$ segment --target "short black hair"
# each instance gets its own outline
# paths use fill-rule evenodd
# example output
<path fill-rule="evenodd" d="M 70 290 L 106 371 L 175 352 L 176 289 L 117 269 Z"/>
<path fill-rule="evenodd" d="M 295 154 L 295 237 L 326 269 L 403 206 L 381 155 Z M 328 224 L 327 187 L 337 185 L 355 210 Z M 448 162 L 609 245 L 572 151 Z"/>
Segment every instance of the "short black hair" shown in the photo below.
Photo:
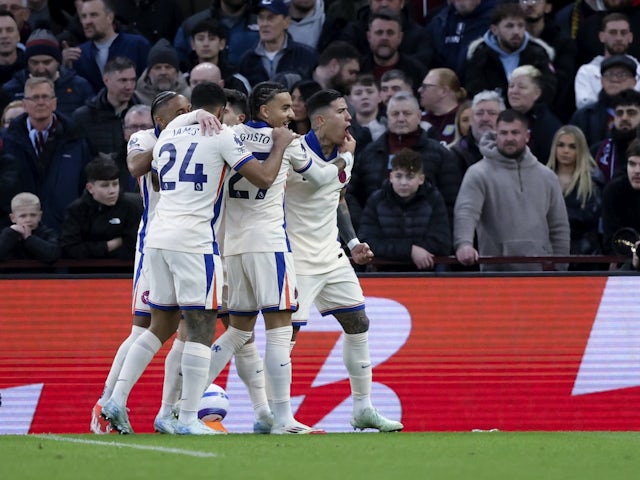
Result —
<path fill-rule="evenodd" d="M 226 40 L 228 37 L 228 30 L 225 26 L 214 19 L 206 19 L 199 22 L 194 25 L 190 32 L 191 37 L 194 37 L 196 34 L 204 32 L 208 33 L 220 39 Z"/>
<path fill-rule="evenodd" d="M 370 29 L 373 22 L 378 19 L 389 21 L 394 21 L 398 23 L 401 31 L 404 31 L 404 20 L 402 15 L 398 12 L 390 8 L 385 7 L 371 13 L 369 17 L 368 24 L 368 29 Z"/>
<path fill-rule="evenodd" d="M 530 123 L 528 118 L 525 114 L 515 110 L 511 109 L 506 109 L 499 113 L 496 124 L 500 122 L 505 122 L 510 123 L 516 121 L 520 121 L 527 129 Z"/>
<path fill-rule="evenodd" d="M 336 90 L 332 89 L 324 89 L 312 95 L 305 103 L 306 110 L 308 115 L 310 119 L 318 110 L 328 107 L 332 102 L 340 98 L 344 98 L 344 95 Z"/>
<path fill-rule="evenodd" d="M 242 113 L 247 117 L 249 116 L 248 98 L 246 94 L 238 90 L 234 89 L 230 89 L 224 88 L 223 90 L 225 94 L 227 99 L 227 103 L 231 105 Z"/>
<path fill-rule="evenodd" d="M 518 18 L 526 20 L 526 15 L 524 11 L 521 7 L 519 3 L 501 3 L 496 6 L 491 13 L 490 22 L 491 25 L 497 25 L 506 18 Z"/>
<path fill-rule="evenodd" d="M 633 89 L 628 89 L 622 91 L 615 95 L 611 99 L 611 107 L 615 109 L 616 107 L 621 106 L 625 106 L 629 105 L 640 106 L 640 92 Z"/>
<path fill-rule="evenodd" d="M 115 72 L 119 72 L 133 68 L 136 71 L 136 66 L 134 62 L 128 57 L 122 56 L 117 56 L 112 58 L 107 61 L 104 67 L 103 73 L 104 75 Z"/>
<path fill-rule="evenodd" d="M 258 119 L 261 106 L 267 103 L 280 93 L 289 93 L 288 88 L 280 83 L 275 82 L 265 81 L 266 82 L 261 82 L 254 86 L 249 98 L 249 106 L 252 120 L 256 120 Z"/>
<path fill-rule="evenodd" d="M 195 109 L 204 108 L 202 109 L 217 108 L 226 105 L 227 98 L 221 86 L 211 82 L 207 81 L 200 83 L 194 87 L 191 93 L 191 100 L 192 108 Z"/>
<path fill-rule="evenodd" d="M 394 155 L 391 161 L 391 169 L 394 170 L 401 169 L 413 174 L 420 174 L 424 173 L 423 161 L 421 155 L 417 152 L 408 148 L 403 148 Z"/>
<path fill-rule="evenodd" d="M 640 157 L 640 138 L 635 138 L 629 145 L 626 151 L 627 158 L 634 156 Z"/>
<path fill-rule="evenodd" d="M 119 178 L 119 168 L 113 159 L 107 154 L 100 153 L 91 161 L 85 166 L 85 174 L 88 182 L 114 180 Z"/>
<path fill-rule="evenodd" d="M 323 66 L 328 65 L 331 60 L 336 58 L 341 64 L 354 59 L 356 60 L 360 60 L 361 54 L 352 44 L 344 41 L 337 40 L 328 44 L 326 48 L 319 54 L 318 61 L 318 65 Z"/>
<path fill-rule="evenodd" d="M 166 90 L 168 91 L 163 91 L 157 94 L 154 98 L 151 105 L 151 115 L 152 119 L 155 119 L 155 115 L 158 109 L 162 107 L 166 102 L 178 96 L 178 93 L 174 91 L 170 91 Z"/>

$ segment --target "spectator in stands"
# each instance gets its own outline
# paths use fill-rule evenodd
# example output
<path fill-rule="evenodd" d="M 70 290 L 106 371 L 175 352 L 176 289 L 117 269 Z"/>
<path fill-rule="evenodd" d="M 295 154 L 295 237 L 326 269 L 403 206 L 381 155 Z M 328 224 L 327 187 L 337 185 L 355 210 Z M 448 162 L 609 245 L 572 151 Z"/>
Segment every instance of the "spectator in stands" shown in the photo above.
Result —
<path fill-rule="evenodd" d="M 351 45 L 345 42 L 337 41 L 328 45 L 318 57 L 318 64 L 314 69 L 312 73 L 312 78 L 324 89 L 334 89 L 346 95 L 348 94 L 349 90 L 360 70 L 360 53 Z"/>
<path fill-rule="evenodd" d="M 368 199 L 362 214 L 358 235 L 362 242 L 368 243 L 377 258 L 405 263 L 402 267 L 395 265 L 388 269 L 396 271 L 415 270 L 431 270 L 435 267 L 434 256 L 449 255 L 451 248 L 451 231 L 446 207 L 441 194 L 425 177 L 422 158 L 418 152 L 405 148 L 396 153 L 391 161 L 391 170 L 388 181 L 384 182 L 381 189 L 375 191 Z"/>
<path fill-rule="evenodd" d="M 526 18 L 524 13 L 518 4 L 506 3 L 497 6 L 492 13 L 490 29 L 480 38 L 471 43 L 468 50 L 465 72 L 465 87 L 470 95 L 474 95 L 482 90 L 498 90 L 502 95 L 506 95 L 508 84 L 508 79 L 515 68 L 521 65 L 531 65 L 535 67 L 542 73 L 543 85 L 542 99 L 547 102 L 551 102 L 555 98 L 557 79 L 551 68 L 554 57 L 553 49 L 543 41 L 530 35 L 525 28 Z"/>
<path fill-rule="evenodd" d="M 124 117 L 123 126 L 123 131 L 125 142 L 128 142 L 131 136 L 135 133 L 142 130 L 146 130 L 154 128 L 154 124 L 152 119 L 150 106 L 143 104 L 137 104 L 128 109 L 128 110 Z"/>
<path fill-rule="evenodd" d="M 576 37 L 576 41 L 578 49 L 576 62 L 578 66 L 588 62 L 602 52 L 602 47 L 598 34 L 601 30 L 602 21 L 605 16 L 611 13 L 622 13 L 628 17 L 632 32 L 640 32 L 640 10 L 637 6 L 633 4 L 635 0 L 603 0 L 604 9 L 594 13 L 582 21 L 578 29 Z M 636 35 L 629 47 L 628 53 L 636 58 L 640 58 L 640 36 Z"/>
<path fill-rule="evenodd" d="M 534 38 L 539 38 L 554 49 L 553 68 L 557 78 L 557 88 L 554 100 L 549 106 L 556 116 L 564 122 L 568 121 L 571 115 L 575 110 L 573 99 L 574 92 L 573 87 L 574 79 L 577 67 L 575 62 L 576 54 L 576 45 L 574 40 L 557 26 L 553 20 L 551 11 L 555 8 L 553 0 L 520 0 L 519 3 L 526 15 L 526 30 Z"/>
<path fill-rule="evenodd" d="M 9 125 L 12 120 L 17 117 L 24 113 L 24 108 L 23 99 L 11 101 L 4 109 L 2 115 L 0 123 L 0 127 L 4 133 L 4 131 Z"/>
<path fill-rule="evenodd" d="M 243 55 L 238 66 L 238 72 L 246 78 L 252 86 L 260 82 L 270 80 L 280 73 L 297 73 L 304 79 L 310 78 L 313 70 L 317 63 L 318 56 L 317 52 L 306 45 L 295 42 L 287 31 L 290 22 L 289 9 L 283 0 L 261 0 L 256 8 L 260 40 L 254 47 Z"/>
<path fill-rule="evenodd" d="M 356 151 L 359 153 L 358 146 L 363 147 L 373 140 L 377 140 L 387 129 L 386 122 L 382 120 L 380 109 L 380 96 L 379 89 L 372 74 L 363 74 L 358 76 L 355 82 L 351 87 L 351 91 L 348 97 L 348 104 L 353 108 L 354 112 L 351 123 L 351 131 L 353 136 L 356 140 Z"/>
<path fill-rule="evenodd" d="M 46 28 L 56 34 L 61 32 L 64 27 L 57 16 L 52 14 L 48 0 L 27 0 L 27 5 L 29 12 L 29 16 L 27 20 L 32 31 L 39 28 Z"/>
<path fill-rule="evenodd" d="M 397 69 L 393 69 L 385 72 L 381 75 L 379 83 L 380 89 L 381 104 L 386 108 L 389 100 L 395 93 L 402 91 L 412 93 L 414 93 L 414 87 L 411 79 L 404 71 Z"/>
<path fill-rule="evenodd" d="M 490 16 L 496 4 L 496 0 L 452 0 L 437 13 L 429 22 L 426 27 L 431 45 L 434 51 L 432 66 L 448 68 L 454 71 L 459 78 L 463 81 L 466 54 L 470 43 L 483 35 L 490 26 Z"/>
<path fill-rule="evenodd" d="M 603 193 L 602 220 L 603 232 L 603 248 L 606 254 L 612 252 L 612 237 L 620 228 L 632 228 L 640 233 L 640 139 L 635 139 L 629 146 L 627 153 L 627 175 L 615 178 L 605 186 Z"/>
<path fill-rule="evenodd" d="M 183 13 L 177 1 L 173 0 L 112 0 L 114 11 L 119 18 L 123 19 L 128 27 L 134 30 L 142 35 L 153 44 L 157 42 L 160 38 L 173 39 L 183 19 Z"/>
<path fill-rule="evenodd" d="M 60 243 L 65 257 L 78 259 L 109 258 L 124 260 L 134 260 L 137 232 L 142 212 L 142 204 L 139 195 L 121 193 L 119 183 L 120 173 L 116 164 L 109 157 L 100 156 L 88 163 L 85 169 L 87 181 L 86 188 L 81 197 L 69 205 L 63 225 Z"/>
<path fill-rule="evenodd" d="M 401 24 L 403 34 L 397 47 L 402 54 L 413 57 L 421 64 L 428 68 L 432 64 L 433 53 L 430 41 L 424 28 L 413 20 L 405 6 L 407 0 L 369 0 L 368 5 L 358 11 L 356 20 L 349 23 L 343 28 L 334 30 L 331 39 L 347 41 L 363 54 L 370 53 L 370 43 L 367 37 L 373 16 L 383 10 L 397 18 Z"/>
<path fill-rule="evenodd" d="M 147 62 L 147 67 L 137 81 L 135 93 L 139 100 L 145 104 L 150 105 L 157 94 L 163 91 L 173 91 L 190 99 L 191 90 L 186 81 L 185 77 L 180 73 L 178 57 L 174 47 L 165 39 L 161 39 L 150 49 Z"/>
<path fill-rule="evenodd" d="M 57 232 L 41 223 L 42 213 L 40 202 L 37 196 L 28 192 L 16 194 L 11 201 L 11 209 L 10 218 L 12 225 L 2 229 L 0 233 L 0 261 L 15 259 L 32 259 L 50 263 L 56 261 L 60 256 L 60 249 Z"/>
<path fill-rule="evenodd" d="M 291 87 L 290 91 L 292 102 L 292 110 L 294 114 L 293 120 L 289 123 L 289 127 L 296 133 L 302 135 L 306 134 L 311 128 L 311 124 L 307 112 L 305 104 L 306 100 L 309 98 L 315 93 L 323 89 L 318 83 L 313 80 L 302 80 L 297 82 Z"/>
<path fill-rule="evenodd" d="M 558 130 L 553 139 L 551 150 L 547 165 L 551 170 L 555 172 L 559 180 L 567 210 L 570 229 L 570 254 L 575 255 L 595 255 L 601 253 L 600 239 L 598 232 L 602 203 L 601 188 L 601 176 L 594 159 L 590 154 L 584 135 L 577 127 L 570 125 L 565 125 Z M 584 269 L 584 265 L 569 266 L 574 270 Z"/>
<path fill-rule="evenodd" d="M 20 42 L 20 37 L 16 21 L 12 14 L 6 11 L 0 11 L 0 84 L 3 84 L 10 80 L 15 73 L 26 67 L 26 59 L 24 50 L 18 46 Z"/>
<path fill-rule="evenodd" d="M 150 47 L 149 41 L 141 35 L 126 33 L 119 33 L 114 30 L 114 22 L 115 12 L 109 0 L 82 0 L 79 12 L 81 24 L 87 40 L 78 47 L 69 47 L 63 48 L 63 63 L 69 67 L 73 67 L 78 74 L 88 80 L 96 93 L 104 87 L 103 78 L 106 63 L 111 59 L 117 56 L 123 56 L 131 59 L 135 67 L 136 75 L 141 75 L 147 65 L 147 59 Z"/>
<path fill-rule="evenodd" d="M 528 145 L 532 153 L 543 165 L 548 158 L 553 137 L 562 124 L 558 118 L 552 113 L 546 103 L 542 101 L 541 96 L 543 87 L 542 83 L 543 79 L 540 71 L 531 65 L 523 65 L 512 71 L 508 87 L 508 103 L 511 108 L 527 116 L 529 123 L 529 132 L 530 136 Z"/>
<path fill-rule="evenodd" d="M 11 122 L 4 139 L 4 152 L 17 160 L 20 170 L 20 191 L 27 191 L 35 194 L 41 199 L 43 210 L 43 223 L 57 231 L 61 228 L 67 206 L 81 194 L 85 183 L 84 168 L 91 158 L 89 147 L 84 137 L 74 129 L 73 125 L 66 117 L 55 114 L 56 102 L 54 84 L 50 79 L 39 77 L 30 77 L 25 84 L 24 99 L 25 113 Z"/>
<path fill-rule="evenodd" d="M 455 119 L 455 134 L 454 141 L 448 145 L 449 148 L 470 132 L 472 113 L 472 104 L 471 100 L 467 100 L 462 102 L 458 108 Z"/>
<path fill-rule="evenodd" d="M 174 45 L 182 62 L 186 61 L 191 49 L 189 37 L 195 25 L 204 20 L 215 19 L 228 29 L 227 46 L 227 59 L 231 65 L 238 65 L 243 54 L 254 47 L 259 39 L 258 29 L 255 15 L 251 9 L 252 0 L 212 0 L 209 8 L 194 14 L 186 19 L 178 30 L 174 41 Z"/>
<path fill-rule="evenodd" d="M 369 26 L 366 37 L 369 47 L 361 63 L 361 72 L 366 73 L 372 73 L 378 82 L 384 72 L 394 69 L 399 69 L 406 73 L 412 80 L 412 85 L 419 85 L 427 72 L 428 62 L 422 62 L 415 57 L 400 51 L 399 47 L 403 38 L 403 21 L 401 16 L 392 9 L 383 8 L 370 15 Z"/>
<path fill-rule="evenodd" d="M 619 176 L 625 176 L 627 171 L 626 165 L 627 161 L 626 152 L 631 142 L 636 138 L 640 124 L 640 92 L 629 89 L 622 92 L 612 98 L 611 105 L 614 112 L 613 125 L 609 134 L 603 141 L 592 146 L 591 151 L 599 168 L 603 175 L 604 184 Z"/>
<path fill-rule="evenodd" d="M 0 11 L 7 12 L 11 14 L 15 20 L 20 38 L 19 42 L 24 44 L 31 33 L 31 27 L 28 21 L 30 11 L 27 7 L 25 0 L 0 0 Z"/>
<path fill-rule="evenodd" d="M 325 18 L 324 0 L 291 0 L 289 3 L 289 15 L 291 20 L 288 31 L 295 42 L 305 44 L 316 51 Z"/>
<path fill-rule="evenodd" d="M 227 89 L 223 89 L 227 98 L 227 101 L 223 115 L 222 122 L 228 126 L 232 126 L 243 123 L 249 119 L 249 113 L 248 98 L 246 94 L 237 90 Z"/>
<path fill-rule="evenodd" d="M 559 182 L 555 174 L 534 158 L 527 146 L 528 138 L 528 118 L 515 110 L 505 110 L 498 116 L 496 132 L 489 132 L 482 137 L 480 146 L 484 159 L 468 168 L 456 199 L 454 218 L 454 246 L 458 261 L 464 265 L 476 264 L 480 256 L 533 256 L 568 255 L 570 250 L 570 234 L 567 212 Z M 542 266 L 535 264 L 490 264 L 480 266 L 483 271 L 495 270 L 499 271 L 540 270 Z M 473 247 L 474 233 L 477 233 L 478 251 Z M 567 269 L 562 266 L 556 265 L 556 269 Z"/>
<path fill-rule="evenodd" d="M 192 90 L 198 83 L 209 82 L 222 86 L 224 86 L 224 82 L 222 79 L 221 72 L 218 66 L 212 63 L 204 62 L 194 66 L 189 75 L 189 85 Z"/>
<path fill-rule="evenodd" d="M 569 0 L 568 4 L 560 8 L 554 16 L 555 21 L 559 26 L 562 32 L 566 35 L 575 40 L 580 24 L 587 18 L 598 11 L 604 10 L 602 0 Z"/>
<path fill-rule="evenodd" d="M 620 13 L 612 13 L 602 18 L 602 28 L 599 34 L 599 38 L 604 48 L 604 53 L 595 57 L 588 63 L 580 66 L 574 79 L 575 97 L 576 108 L 581 108 L 590 103 L 597 101 L 599 93 L 602 88 L 602 80 L 600 70 L 603 60 L 615 55 L 626 55 L 637 63 L 636 73 L 640 77 L 640 65 L 637 60 L 627 54 L 628 49 L 631 44 L 633 37 L 627 17 Z M 640 85 L 635 87 L 640 90 Z"/>
<path fill-rule="evenodd" d="M 600 67 L 602 89 L 598 95 L 598 100 L 579 109 L 573 114 L 569 123 L 578 126 L 585 135 L 587 142 L 591 146 L 606 138 L 613 123 L 614 116 L 611 106 L 612 98 L 624 90 L 633 89 L 637 86 L 636 63 L 625 55 L 613 55 L 603 61 Z"/>
<path fill-rule="evenodd" d="M 495 131 L 498 116 L 505 108 L 505 104 L 501 96 L 496 91 L 482 91 L 474 96 L 472 103 L 472 113 L 470 129 L 468 133 L 464 135 L 451 147 L 451 151 L 455 154 L 458 159 L 459 170 L 463 176 L 469 167 L 482 159 L 483 155 L 479 149 L 479 143 L 482 136 L 489 131 Z"/>
<path fill-rule="evenodd" d="M 387 108 L 388 130 L 375 141 L 366 146 L 356 157 L 349 190 L 356 198 L 361 206 L 365 205 L 368 198 L 373 192 L 381 187 L 391 168 L 390 160 L 396 153 L 404 148 L 409 148 L 420 153 L 423 161 L 425 175 L 443 196 L 451 217 L 461 178 L 457 163 L 450 151 L 428 136 L 427 132 L 420 128 L 420 118 L 421 114 L 417 99 L 411 93 L 399 92 L 392 97 Z"/>
<path fill-rule="evenodd" d="M 115 57 L 108 61 L 105 67 L 104 80 L 105 87 L 96 95 L 88 100 L 85 105 L 77 109 L 73 116 L 74 123 L 83 128 L 89 142 L 93 158 L 101 152 L 112 156 L 122 174 L 121 178 L 123 187 L 130 184 L 126 166 L 126 145 L 122 126 L 124 118 L 129 108 L 140 103 L 135 94 L 135 65 L 128 57 Z"/>
<path fill-rule="evenodd" d="M 437 140 L 444 145 L 452 143 L 455 138 L 455 120 L 459 105 L 466 99 L 467 91 L 462 87 L 456 74 L 453 70 L 446 68 L 437 68 L 429 71 L 418 88 L 420 96 L 420 105 L 423 109 L 422 120 L 425 131 L 433 127 Z"/>
<path fill-rule="evenodd" d="M 92 97 L 95 93 L 88 81 L 78 75 L 72 70 L 61 65 L 62 59 L 61 51 L 57 40 L 50 31 L 42 29 L 35 29 L 26 42 L 25 56 L 27 61 L 27 67 L 15 73 L 10 81 L 1 86 L 14 100 L 22 98 L 26 79 L 31 76 L 49 78 L 54 82 L 58 108 L 59 113 L 71 117 L 74 111 L 85 103 L 88 98 Z"/>
<path fill-rule="evenodd" d="M 326 15 L 322 30 L 318 44 L 318 49 L 321 51 L 330 43 L 336 40 L 337 34 L 343 30 L 351 22 L 355 21 L 359 18 L 359 14 L 368 6 L 368 0 L 327 0 L 325 8 Z"/>

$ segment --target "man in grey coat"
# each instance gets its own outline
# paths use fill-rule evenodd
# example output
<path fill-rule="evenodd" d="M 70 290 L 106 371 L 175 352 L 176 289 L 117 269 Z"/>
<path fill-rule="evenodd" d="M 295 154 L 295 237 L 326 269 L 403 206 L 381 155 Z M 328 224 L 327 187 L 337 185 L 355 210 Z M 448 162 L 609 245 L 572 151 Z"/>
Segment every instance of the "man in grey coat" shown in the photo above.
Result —
<path fill-rule="evenodd" d="M 506 109 L 498 116 L 496 132 L 487 132 L 480 141 L 480 149 L 484 159 L 468 168 L 459 191 L 454 210 L 454 247 L 458 261 L 466 266 L 477 263 L 479 256 L 533 256 L 570 255 L 570 231 L 567 213 L 561 189 L 556 175 L 533 156 L 527 146 L 529 138 L 527 118 L 518 112 Z M 541 264 L 496 264 L 480 265 L 483 271 L 506 271 L 541 270 Z M 474 232 L 477 232 L 478 250 L 473 247 Z M 566 265 L 556 264 L 556 269 L 567 269 Z"/>

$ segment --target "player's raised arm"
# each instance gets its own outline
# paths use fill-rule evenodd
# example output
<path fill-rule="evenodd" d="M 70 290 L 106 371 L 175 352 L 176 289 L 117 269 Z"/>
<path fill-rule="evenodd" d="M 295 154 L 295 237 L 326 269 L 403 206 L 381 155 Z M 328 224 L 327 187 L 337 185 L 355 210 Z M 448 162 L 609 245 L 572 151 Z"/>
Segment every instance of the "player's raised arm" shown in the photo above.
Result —
<path fill-rule="evenodd" d="M 285 127 L 277 127 L 273 129 L 272 136 L 273 140 L 272 148 L 270 154 L 263 163 L 254 158 L 245 164 L 237 171 L 244 177 L 257 187 L 265 189 L 270 188 L 276 178 L 280 168 L 285 150 L 295 137 L 295 133 Z"/>

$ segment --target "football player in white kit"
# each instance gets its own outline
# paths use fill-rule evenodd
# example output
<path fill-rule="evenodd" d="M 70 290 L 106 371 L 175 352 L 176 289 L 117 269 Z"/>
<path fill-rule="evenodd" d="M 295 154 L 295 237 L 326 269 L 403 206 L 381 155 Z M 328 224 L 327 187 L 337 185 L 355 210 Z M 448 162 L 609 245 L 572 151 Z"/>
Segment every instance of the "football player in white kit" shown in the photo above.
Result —
<path fill-rule="evenodd" d="M 286 178 L 290 167 L 303 175 L 311 185 L 318 186 L 334 182 L 345 165 L 322 168 L 312 162 L 296 138 L 286 150 L 278 176 L 269 190 L 257 188 L 237 173 L 229 178 L 226 200 L 224 254 L 227 269 L 229 324 L 227 331 L 214 341 L 210 379 L 214 379 L 234 354 L 242 349 L 251 337 L 258 313 L 262 312 L 265 321 L 266 345 L 264 364 L 271 389 L 270 405 L 273 415 L 270 432 L 279 434 L 320 433 L 314 429 L 295 420 L 292 414 L 290 400 L 291 366 L 289 346 L 292 333 L 291 312 L 297 309 L 295 273 L 290 246 L 285 230 L 284 206 Z M 275 127 L 287 125 L 293 118 L 291 95 L 286 88 L 275 82 L 262 82 L 255 86 L 250 97 L 251 122 L 233 127 L 239 136 L 258 159 L 266 158 L 273 147 L 272 133 Z"/>
<path fill-rule="evenodd" d="M 347 244 L 356 263 L 367 264 L 374 255 L 366 243 L 360 243 L 355 234 L 344 197 L 344 183 L 335 182 L 319 189 L 311 188 L 301 175 L 292 171 L 287 181 L 287 199 L 286 206 L 287 232 L 291 241 L 298 283 L 299 309 L 292 314 L 295 333 L 308 321 L 311 306 L 314 302 L 322 316 L 333 315 L 341 325 L 344 332 L 343 359 L 349 375 L 353 401 L 352 427 L 360 429 L 371 428 L 386 432 L 403 430 L 402 423 L 384 418 L 371 404 L 372 371 L 368 343 L 369 321 L 365 313 L 364 296 L 357 277 L 338 240 L 339 235 Z M 303 137 L 302 144 L 317 164 L 328 167 L 341 157 L 353 158 L 356 144 L 348 130 L 351 118 L 346 101 L 340 93 L 334 90 L 322 90 L 309 97 L 305 105 L 313 128 Z M 350 175 L 350 167 L 345 174 Z"/>
<path fill-rule="evenodd" d="M 151 323 L 149 329 L 137 338 L 130 350 L 111 398 L 103 407 L 102 413 L 121 434 L 131 432 L 125 405 L 131 389 L 155 354 L 178 327 L 175 310 L 182 309 L 186 330 L 186 340 L 182 356 L 181 369 L 183 379 L 180 409 L 175 434 L 210 434 L 221 433 L 209 428 L 197 418 L 197 409 L 206 384 L 211 354 L 211 345 L 223 281 L 215 236 L 216 224 L 220 217 L 225 179 L 230 167 L 261 188 L 269 188 L 279 172 L 283 151 L 293 138 L 293 134 L 283 128 L 274 130 L 274 144 L 271 155 L 263 162 L 257 161 L 234 132 L 224 127 L 217 136 L 202 136 L 199 125 L 164 129 L 154 147 L 153 166 L 159 177 L 160 197 L 147 236 L 145 252 L 150 287 Z M 220 116 L 226 103 L 224 92 L 217 84 L 205 83 L 195 87 L 192 93 L 192 104 Z"/>
<path fill-rule="evenodd" d="M 148 223 L 152 219 L 159 194 L 153 191 L 150 173 L 153 147 L 160 132 L 174 118 L 190 110 L 190 104 L 185 96 L 169 91 L 158 94 L 152 104 L 151 115 L 156 128 L 142 130 L 132 134 L 127 146 L 127 161 L 130 172 L 138 181 L 144 208 L 138 232 L 134 270 L 133 299 L 132 303 L 133 325 L 130 335 L 121 344 L 114 358 L 101 396 L 92 410 L 91 429 L 96 434 L 108 433 L 111 429 L 109 422 L 100 416 L 103 405 L 110 397 L 129 349 L 137 337 L 143 333 L 150 323 L 150 309 L 147 302 L 148 282 L 144 275 L 142 266 L 144 243 Z M 166 362 L 170 364 L 174 356 L 170 353 Z M 206 126 L 203 120 L 202 127 Z"/>

